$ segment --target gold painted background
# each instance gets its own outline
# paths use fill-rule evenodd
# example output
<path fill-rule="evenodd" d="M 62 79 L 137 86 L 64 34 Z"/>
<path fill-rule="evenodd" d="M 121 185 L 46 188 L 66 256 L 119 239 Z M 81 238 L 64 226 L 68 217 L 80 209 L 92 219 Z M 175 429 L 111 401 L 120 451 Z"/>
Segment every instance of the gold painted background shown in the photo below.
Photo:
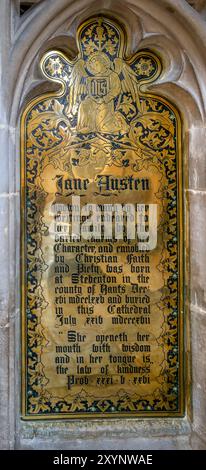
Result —
<path fill-rule="evenodd" d="M 43 95 L 31 102 L 23 112 L 21 129 L 22 149 L 22 215 L 24 223 L 22 242 L 22 396 L 23 400 L 22 413 L 26 419 L 40 418 L 115 416 L 181 416 L 183 412 L 183 287 L 182 243 L 183 237 L 181 146 L 181 123 L 177 110 L 163 98 L 141 91 L 145 83 L 154 81 L 161 73 L 161 60 L 148 50 L 140 51 L 128 60 L 124 57 L 126 36 L 121 26 L 107 18 L 98 17 L 91 19 L 80 26 L 77 35 L 79 55 L 72 61 L 59 51 L 48 52 L 41 60 L 41 69 L 49 80 L 61 83 L 61 92 Z M 80 195 L 81 204 L 92 203 L 102 204 L 113 203 L 158 204 L 158 241 L 156 249 L 150 253 L 150 266 L 151 274 L 149 290 L 151 301 L 151 324 L 132 328 L 128 326 L 121 327 L 111 324 L 111 315 L 106 312 L 107 303 L 94 306 L 93 318 L 103 317 L 103 325 L 96 324 L 88 325 L 85 320 L 86 315 L 78 315 L 74 306 L 70 306 L 67 316 L 77 317 L 77 327 L 59 324 L 55 312 L 54 279 L 55 275 L 53 218 L 51 209 L 53 204 L 71 204 L 71 197 Z M 150 369 L 151 383 L 146 385 L 134 383 L 134 374 L 127 374 L 127 379 L 123 385 L 114 365 L 110 367 L 109 378 L 100 373 L 100 363 L 94 364 L 88 385 L 75 385 L 68 391 L 65 375 L 56 376 L 55 346 L 67 344 L 67 330 L 77 329 L 88 337 L 80 348 L 88 366 L 92 343 L 98 334 L 116 334 L 124 330 L 128 337 L 128 344 L 134 344 L 137 332 L 150 335 L 149 343 L 151 348 Z M 111 175 L 116 178 L 125 178 L 131 175 L 137 178 L 148 178 L 150 182 L 150 191 L 116 191 L 100 193 L 97 186 L 97 175 Z M 89 179 L 88 191 L 74 190 L 60 193 L 57 189 L 57 176 L 64 179 Z M 71 276 L 76 272 L 75 257 L 70 254 L 65 256 L 65 261 L 70 267 L 69 273 L 63 277 L 63 286 L 72 285 Z M 136 282 L 136 275 L 130 273 L 124 253 L 118 262 L 123 266 L 125 275 L 131 275 L 131 284 Z M 72 352 L 69 365 L 75 372 L 77 353 Z M 143 367 L 142 354 L 136 353 L 135 366 Z M 120 342 L 112 345 L 112 354 L 120 354 Z M 122 273 L 116 273 L 117 284 L 123 286 Z M 102 262 L 98 264 L 102 273 L 106 273 L 106 263 Z M 103 354 L 102 366 L 106 366 L 109 356 Z M 88 246 L 94 246 L 98 255 L 98 243 L 87 242 Z M 131 296 L 131 285 L 126 285 L 126 293 Z M 96 285 L 96 296 L 100 295 L 100 286 Z M 88 286 L 82 284 L 83 296 Z M 97 377 L 103 378 L 98 384 Z"/>

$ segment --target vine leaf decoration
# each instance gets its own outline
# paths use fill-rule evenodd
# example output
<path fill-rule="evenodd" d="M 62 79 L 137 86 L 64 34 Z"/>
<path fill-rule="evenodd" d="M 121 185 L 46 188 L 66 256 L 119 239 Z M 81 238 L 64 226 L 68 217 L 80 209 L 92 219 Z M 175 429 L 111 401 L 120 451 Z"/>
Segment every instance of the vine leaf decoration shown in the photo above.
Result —
<path fill-rule="evenodd" d="M 27 294 L 28 360 L 27 407 L 30 414 L 98 412 L 126 412 L 175 411 L 178 406 L 178 357 L 177 276 L 177 264 L 176 133 L 176 117 L 171 107 L 158 97 L 141 92 L 141 84 L 156 80 L 161 72 L 161 61 L 148 50 L 140 51 L 128 60 L 124 56 L 124 34 L 120 26 L 106 18 L 93 18 L 79 27 L 77 40 L 79 51 L 78 56 L 72 61 L 59 51 L 52 51 L 45 54 L 41 62 L 41 68 L 45 77 L 49 80 L 61 84 L 61 90 L 46 97 L 41 97 L 29 110 L 26 116 L 27 227 Z M 100 168 L 114 166 L 122 168 L 130 166 L 133 173 L 153 166 L 160 170 L 162 177 L 159 198 L 163 196 L 162 203 L 167 209 L 166 221 L 160 223 L 164 246 L 158 268 L 162 274 L 164 285 L 161 299 L 157 306 L 162 312 L 164 320 L 157 341 L 163 352 L 164 360 L 162 361 L 158 387 L 153 395 L 128 395 L 123 391 L 114 398 L 99 401 L 82 390 L 72 402 L 68 395 L 62 398 L 53 395 L 47 390 L 48 380 L 41 359 L 42 351 L 48 344 L 45 331 L 41 323 L 42 315 L 48 304 L 41 285 L 42 275 L 47 268 L 41 247 L 43 238 L 47 230 L 40 204 L 47 196 L 42 186 L 40 174 L 48 164 L 72 175 L 74 170 L 89 167 L 93 181 Z M 133 159 L 128 156 L 132 149 L 135 156 Z"/>
<path fill-rule="evenodd" d="M 77 40 L 79 47 L 79 55 L 72 61 L 59 51 L 48 52 L 42 59 L 41 68 L 47 79 L 61 83 L 62 87 L 62 97 L 54 100 L 53 104 L 44 102 L 45 109 L 38 108 L 32 111 L 28 129 L 33 142 L 40 150 L 47 149 L 45 162 L 56 160 L 56 154 L 61 155 L 62 167 L 72 171 L 73 166 L 85 166 L 88 162 L 88 152 L 94 163 L 103 160 L 104 164 L 117 166 L 124 165 L 125 150 L 134 149 L 141 160 L 143 151 L 150 159 L 155 157 L 156 147 L 166 147 L 167 143 L 164 139 L 163 129 L 168 130 L 168 140 L 171 129 L 171 120 L 162 112 L 151 111 L 141 96 L 140 87 L 143 82 L 156 80 L 161 71 L 161 65 L 159 59 L 152 54 L 145 51 L 139 52 L 129 60 L 124 59 L 123 48 L 124 35 L 120 27 L 107 19 L 97 18 L 79 28 Z M 150 131 L 147 139 L 141 139 L 143 125 Z M 158 141 L 156 135 L 161 127 L 162 141 Z"/>

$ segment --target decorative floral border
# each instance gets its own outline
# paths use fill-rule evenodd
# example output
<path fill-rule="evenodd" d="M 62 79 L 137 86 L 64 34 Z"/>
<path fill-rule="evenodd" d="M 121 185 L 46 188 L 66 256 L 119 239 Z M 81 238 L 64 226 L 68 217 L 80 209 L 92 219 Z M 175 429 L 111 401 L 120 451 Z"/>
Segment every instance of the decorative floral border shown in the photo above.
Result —
<path fill-rule="evenodd" d="M 168 219 L 160 228 L 163 234 L 164 246 L 159 267 L 164 280 L 164 292 L 157 308 L 162 310 L 164 318 L 161 334 L 157 342 L 164 352 L 160 381 L 161 385 L 152 395 L 142 397 L 120 393 L 115 400 L 98 400 L 82 391 L 73 401 L 52 396 L 47 389 L 48 380 L 45 375 L 44 366 L 41 361 L 42 349 L 48 344 L 41 321 L 43 310 L 48 306 L 41 283 L 43 273 L 47 268 L 41 246 L 43 237 L 47 229 L 44 224 L 40 206 L 46 195 L 38 179 L 45 164 L 52 163 L 56 168 L 60 163 L 62 169 L 68 170 L 68 159 L 64 158 L 65 145 L 76 150 L 76 157 L 71 159 L 70 165 L 86 165 L 92 149 L 93 135 L 83 136 L 77 133 L 72 137 L 68 130 L 75 124 L 76 116 L 72 121 L 68 118 L 66 110 L 68 105 L 67 101 L 69 73 L 68 62 L 61 53 L 51 51 L 44 61 L 44 69 L 51 79 L 58 79 L 64 82 L 65 89 L 62 96 L 54 95 L 43 96 L 34 101 L 25 111 L 22 120 L 22 139 L 23 145 L 22 160 L 25 167 L 25 200 L 26 232 L 24 249 L 26 264 L 23 282 L 27 285 L 24 294 L 25 325 L 23 325 L 25 354 L 26 359 L 24 385 L 26 394 L 24 415 L 29 417 L 94 416 L 100 414 L 115 415 L 177 415 L 182 413 L 182 379 L 179 372 L 179 361 L 182 333 L 179 304 L 179 293 L 181 288 L 182 274 L 179 270 L 178 250 L 180 230 L 177 218 L 178 212 L 181 218 L 178 195 L 178 158 L 180 134 L 180 120 L 176 111 L 166 100 L 151 94 L 140 94 L 142 114 L 137 116 L 136 104 L 126 92 L 121 95 L 120 111 L 130 126 L 130 134 L 121 136 L 106 135 L 102 136 L 112 149 L 112 161 L 107 160 L 107 165 L 127 166 L 131 163 L 125 159 L 125 149 L 133 148 L 136 152 L 137 157 L 132 167 L 133 171 L 155 165 L 167 179 L 168 185 L 163 188 L 164 196 L 162 203 Z M 147 80 L 153 81 L 161 71 L 160 60 L 147 50 L 137 53 L 129 62 L 140 84 Z M 80 29 L 80 34 L 85 55 L 89 38 L 88 29 L 96 25 L 94 19 Z M 116 46 L 109 53 L 119 45 L 116 40 L 118 27 L 113 25 L 115 32 L 110 35 Z M 62 162 L 57 158 L 57 148 Z M 108 21 L 104 20 L 102 24 L 107 25 Z"/>

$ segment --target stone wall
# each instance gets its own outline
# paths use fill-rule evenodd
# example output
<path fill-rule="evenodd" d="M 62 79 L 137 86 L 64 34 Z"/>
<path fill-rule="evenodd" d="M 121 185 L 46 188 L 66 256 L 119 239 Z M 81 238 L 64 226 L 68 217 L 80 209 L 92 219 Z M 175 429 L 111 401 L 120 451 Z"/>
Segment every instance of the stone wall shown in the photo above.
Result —
<path fill-rule="evenodd" d="M 88 448 L 95 449 L 206 449 L 206 398 L 206 371 L 204 363 L 206 348 L 206 299 L 205 295 L 206 255 L 205 245 L 206 233 L 206 161 L 205 157 L 206 141 L 205 125 L 206 113 L 206 62 L 205 58 L 206 36 L 206 26 L 200 15 L 183 0 L 101 0 L 97 1 L 79 0 L 44 0 L 40 2 L 20 18 L 18 7 L 19 1 L 1 0 L 0 30 L 1 34 L 0 59 L 0 130 L 1 141 L 0 232 L 1 267 L 0 290 L 0 448 L 31 449 L 47 448 L 78 449 Z M 76 50 L 75 32 L 78 22 L 92 14 L 102 12 L 113 14 L 130 30 L 131 43 L 127 54 L 145 46 L 160 53 L 164 60 L 165 70 L 161 78 L 149 89 L 177 103 L 184 120 L 184 166 L 186 176 L 184 189 L 185 209 L 185 223 L 188 231 L 185 242 L 186 270 L 185 298 L 186 302 L 185 336 L 188 406 L 187 415 L 182 419 L 142 419 L 78 421 L 45 423 L 39 422 L 22 422 L 20 416 L 20 254 L 19 246 L 21 221 L 19 197 L 20 183 L 19 116 L 27 100 L 42 91 L 52 87 L 42 79 L 38 66 L 39 59 L 43 53 L 54 45 L 74 54 Z"/>

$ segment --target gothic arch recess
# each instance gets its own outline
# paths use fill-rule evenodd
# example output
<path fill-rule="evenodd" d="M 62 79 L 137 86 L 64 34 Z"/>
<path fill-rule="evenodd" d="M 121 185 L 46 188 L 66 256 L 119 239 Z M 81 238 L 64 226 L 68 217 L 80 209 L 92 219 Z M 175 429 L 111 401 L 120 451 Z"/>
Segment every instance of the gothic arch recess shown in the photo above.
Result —
<path fill-rule="evenodd" d="M 203 52 L 206 39 L 204 30 L 201 38 L 197 36 L 201 33 L 200 25 L 195 25 L 196 12 L 191 15 L 191 9 L 185 1 L 177 2 L 178 6 L 174 9 L 174 2 L 167 0 L 162 7 L 162 2 L 155 3 L 150 0 L 144 1 L 140 0 L 127 2 L 102 0 L 98 3 L 98 9 L 96 2 L 75 1 L 75 3 L 62 0 L 54 3 L 49 0 L 44 0 L 27 12 L 16 26 L 16 32 L 13 39 L 13 47 L 11 53 L 11 64 L 15 72 L 11 77 L 10 87 L 13 105 L 11 114 L 13 122 L 18 113 L 16 106 L 23 102 L 29 91 L 32 97 L 36 92 L 31 90 L 42 81 L 38 67 L 39 56 L 54 45 L 68 51 L 71 55 L 75 55 L 75 31 L 80 19 L 83 20 L 92 15 L 102 13 L 113 15 L 124 25 L 132 37 L 130 53 L 135 50 L 147 47 L 161 54 L 165 65 L 165 71 L 160 80 L 152 87 L 154 91 L 159 93 L 170 99 L 175 99 L 181 111 L 186 117 L 188 121 L 197 122 L 204 117 L 205 109 L 205 100 L 204 79 L 206 75 Z M 203 21 L 198 17 L 198 22 Z"/>

